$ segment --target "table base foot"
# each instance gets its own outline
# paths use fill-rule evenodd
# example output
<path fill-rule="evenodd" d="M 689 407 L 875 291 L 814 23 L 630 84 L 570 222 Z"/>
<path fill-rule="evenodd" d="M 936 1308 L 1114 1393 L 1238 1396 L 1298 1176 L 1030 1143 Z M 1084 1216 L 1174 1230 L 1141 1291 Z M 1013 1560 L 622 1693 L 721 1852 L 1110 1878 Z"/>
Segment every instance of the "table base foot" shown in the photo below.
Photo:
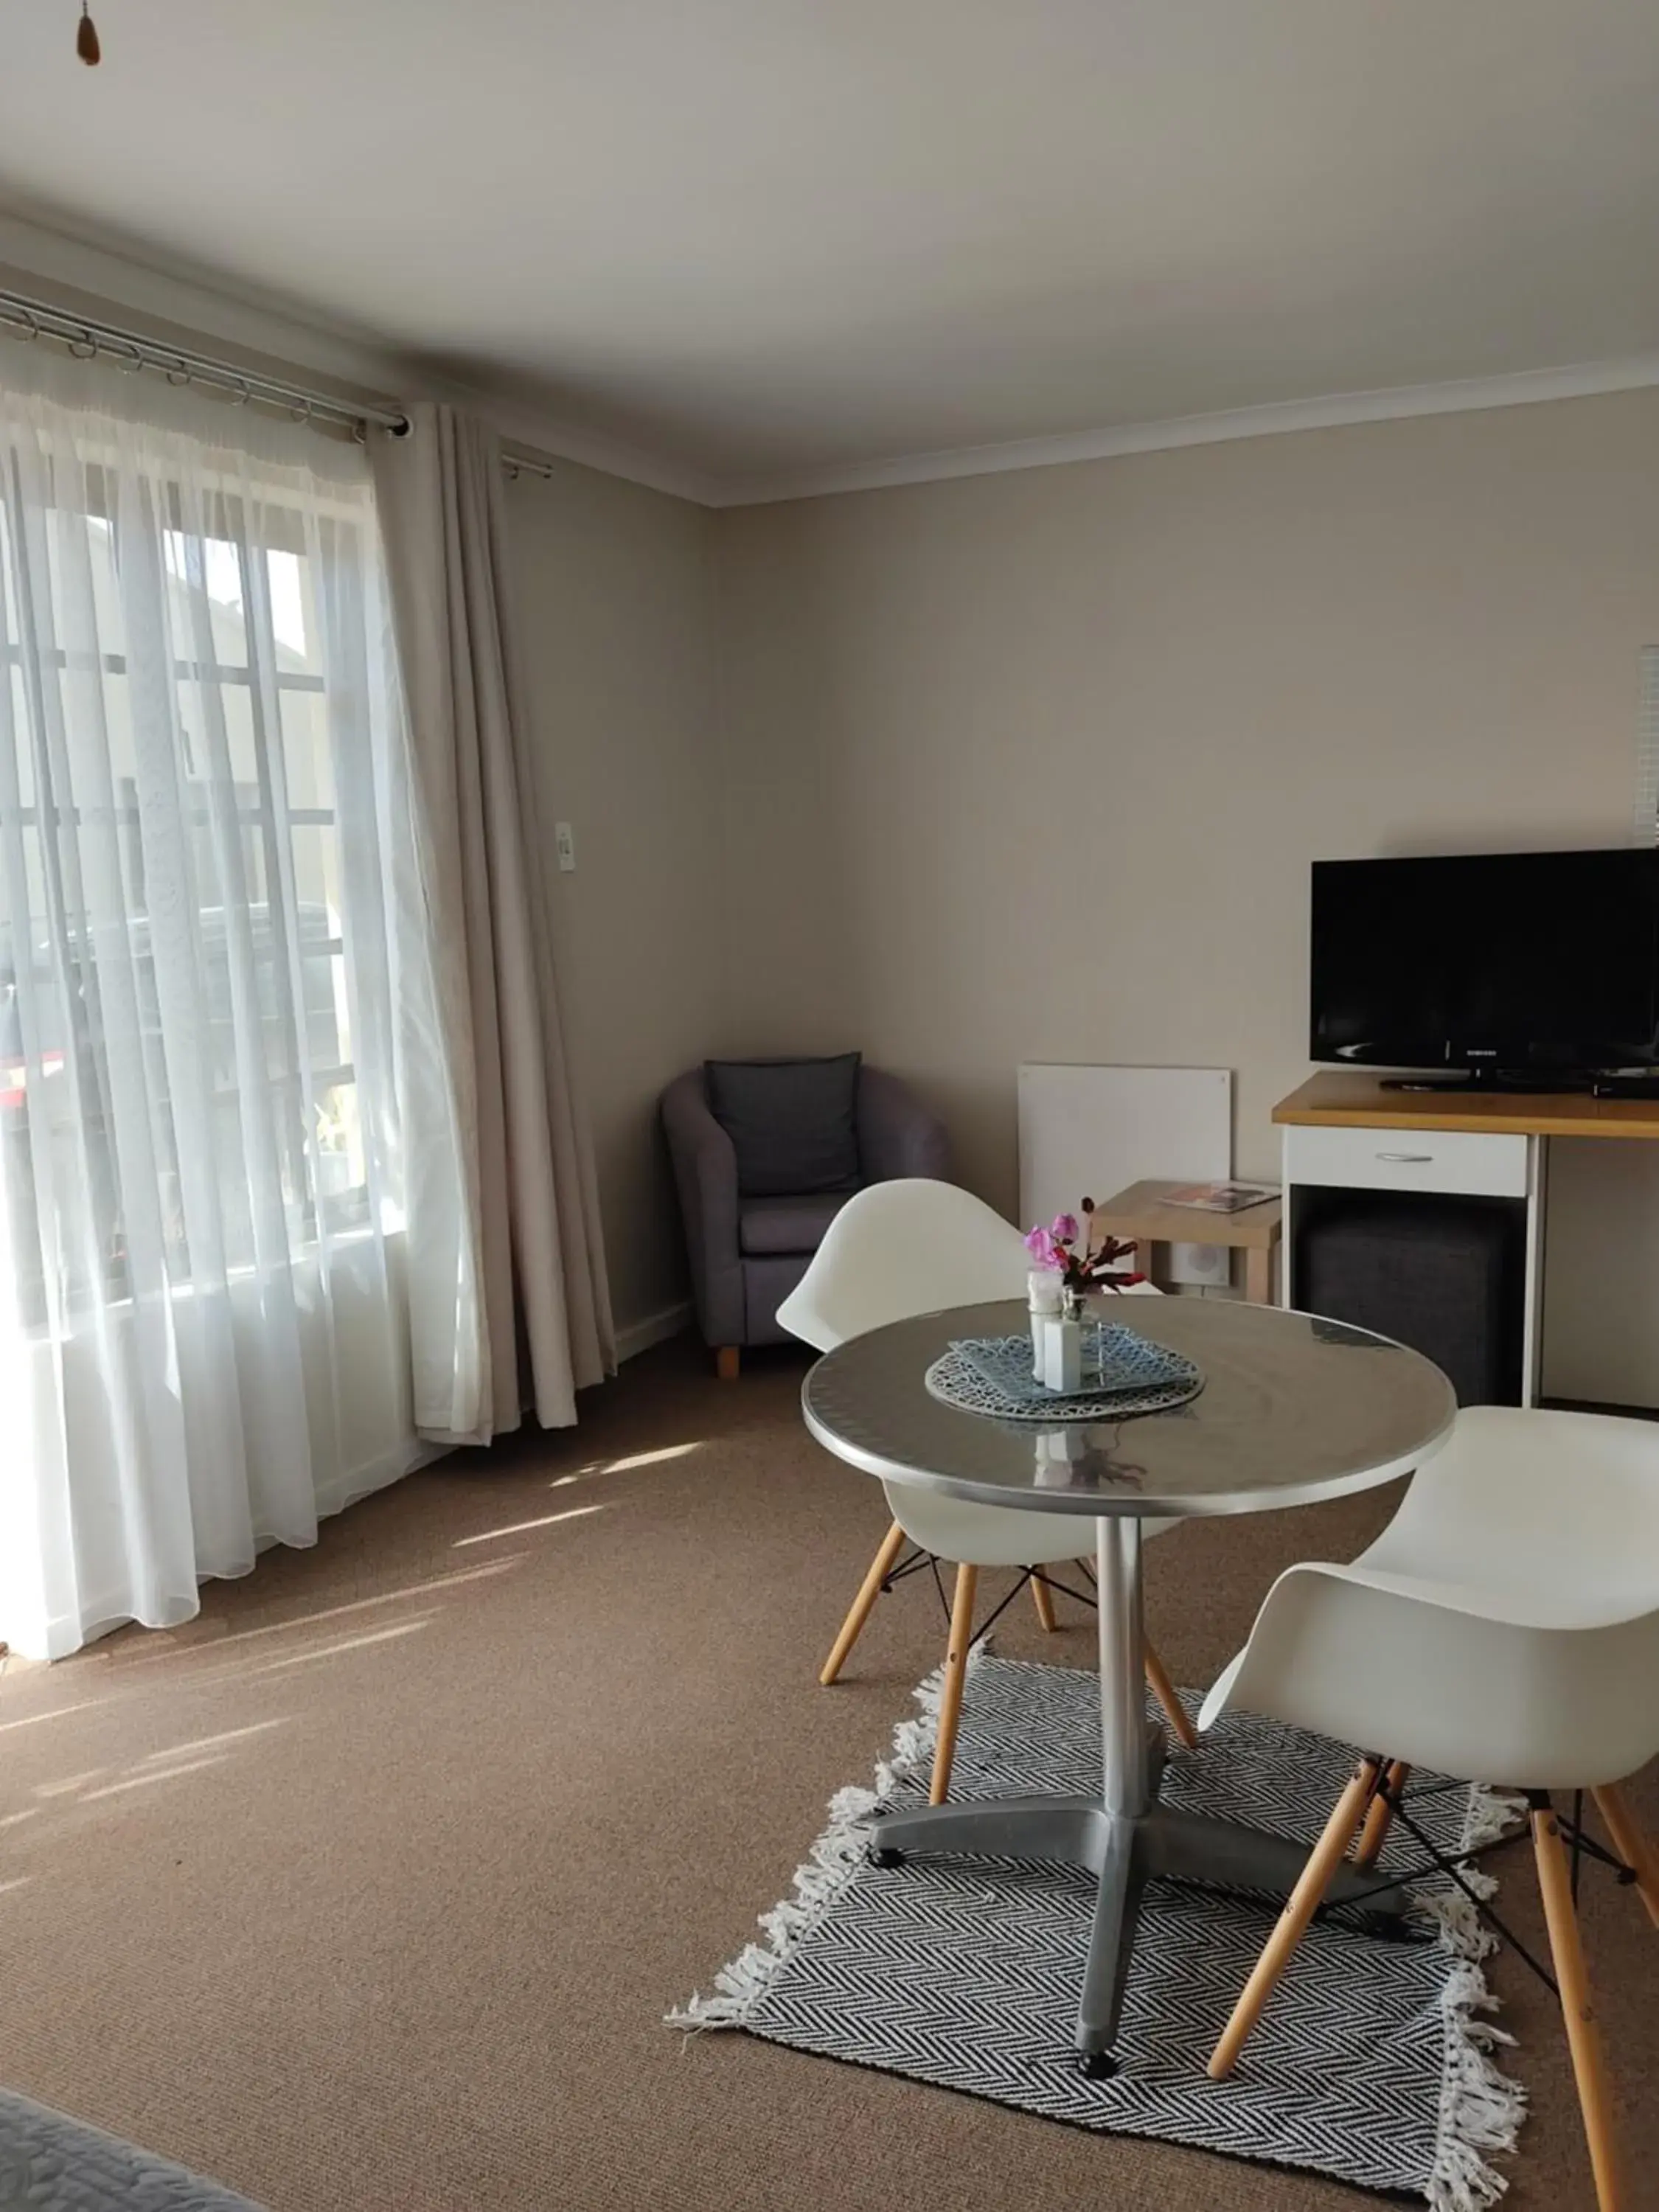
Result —
<path fill-rule="evenodd" d="M 946 1853 L 1065 1863 L 1098 1875 L 1103 1865 L 1109 1820 L 1098 1796 L 1042 1794 L 991 1800 L 963 1802 L 878 1816 L 871 1847 L 878 1851 Z"/>
<path fill-rule="evenodd" d="M 1287 1898 L 1305 1869 L 1312 1846 L 1241 1824 L 1159 1807 L 1146 1821 L 1146 1846 L 1152 1856 L 1152 1871 L 1166 1879 L 1229 1890 L 1255 1891 L 1280 1899 Z M 1376 1869 L 1344 1866 L 1333 1877 L 1325 1899 L 1329 1905 L 1363 1900 L 1370 1911 L 1389 1918 L 1405 1912 L 1408 1900 L 1406 1891 L 1399 1887 L 1381 1887 Z"/>
<path fill-rule="evenodd" d="M 1098 1797 L 1035 1795 L 887 1814 L 878 1820 L 871 1848 L 883 1856 L 938 1853 L 1063 1863 L 1094 1875 L 1097 1887 L 1078 2017 L 1075 2045 L 1097 2075 L 1116 2035 L 1144 1887 L 1155 1878 L 1286 1899 L 1306 1866 L 1310 1846 L 1237 1824 L 1156 1806 L 1139 1818 L 1110 1813 Z M 1328 1902 L 1364 1901 L 1371 1911 L 1390 1917 L 1404 1913 L 1408 1898 L 1401 1887 L 1378 1887 L 1375 1870 L 1343 1867 L 1332 1880 Z"/>

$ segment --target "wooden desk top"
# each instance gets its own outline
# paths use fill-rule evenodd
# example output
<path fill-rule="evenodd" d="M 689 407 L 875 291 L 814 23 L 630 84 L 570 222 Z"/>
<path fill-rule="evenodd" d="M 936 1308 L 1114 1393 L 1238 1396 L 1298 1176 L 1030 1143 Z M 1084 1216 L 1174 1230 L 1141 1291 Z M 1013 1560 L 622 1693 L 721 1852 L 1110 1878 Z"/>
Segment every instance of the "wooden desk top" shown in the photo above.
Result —
<path fill-rule="evenodd" d="M 1272 1117 L 1276 1124 L 1377 1127 L 1562 1136 L 1659 1139 L 1659 1099 L 1598 1099 L 1585 1093 L 1528 1094 L 1474 1091 L 1430 1093 L 1382 1090 L 1380 1077 L 1358 1070 L 1339 1069 L 1318 1073 L 1276 1105 Z"/>
<path fill-rule="evenodd" d="M 1175 1181 L 1142 1181 L 1096 1206 L 1093 1222 L 1116 1237 L 1144 1243 L 1174 1243 L 1218 1246 L 1237 1249 L 1270 1249 L 1280 1240 L 1283 1202 L 1274 1198 L 1228 1215 L 1163 1203 L 1167 1192 L 1184 1187 Z"/>

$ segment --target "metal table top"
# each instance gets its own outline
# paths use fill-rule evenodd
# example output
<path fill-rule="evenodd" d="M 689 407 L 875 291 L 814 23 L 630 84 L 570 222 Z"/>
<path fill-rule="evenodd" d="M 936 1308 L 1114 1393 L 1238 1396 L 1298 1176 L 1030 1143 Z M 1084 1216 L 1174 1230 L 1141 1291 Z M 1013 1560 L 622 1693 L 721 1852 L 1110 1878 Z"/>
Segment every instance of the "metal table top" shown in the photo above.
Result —
<path fill-rule="evenodd" d="M 1018 1300 L 956 1308 L 892 1323 L 848 1340 L 816 1363 L 802 1388 L 807 1427 L 834 1454 L 872 1474 L 977 1503 L 1083 1516 L 1177 1517 L 1266 1510 L 1323 1500 L 1378 1485 L 1422 1463 L 1445 1441 L 1456 1408 L 1451 1383 L 1427 1358 L 1390 1340 L 1317 1317 L 1247 1302 L 1170 1297 L 1091 1300 L 1090 1310 L 1189 1356 L 1203 1370 L 1204 1389 L 1188 1403 L 1162 1414 L 1066 1424 L 1060 1451 L 1036 1423 L 993 1419 L 946 1407 L 927 1390 L 923 1375 L 953 1340 L 1028 1333 L 1028 1310 Z"/>

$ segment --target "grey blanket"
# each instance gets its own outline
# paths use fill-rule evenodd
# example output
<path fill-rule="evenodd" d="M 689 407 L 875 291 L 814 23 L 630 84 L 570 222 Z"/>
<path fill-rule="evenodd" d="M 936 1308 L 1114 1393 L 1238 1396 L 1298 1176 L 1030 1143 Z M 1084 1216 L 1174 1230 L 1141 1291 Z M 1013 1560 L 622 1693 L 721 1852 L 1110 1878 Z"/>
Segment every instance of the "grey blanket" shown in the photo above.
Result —
<path fill-rule="evenodd" d="M 251 2201 L 133 2145 L 12 2094 L 0 2090 L 0 2208 L 20 2212 L 260 2212 Z"/>

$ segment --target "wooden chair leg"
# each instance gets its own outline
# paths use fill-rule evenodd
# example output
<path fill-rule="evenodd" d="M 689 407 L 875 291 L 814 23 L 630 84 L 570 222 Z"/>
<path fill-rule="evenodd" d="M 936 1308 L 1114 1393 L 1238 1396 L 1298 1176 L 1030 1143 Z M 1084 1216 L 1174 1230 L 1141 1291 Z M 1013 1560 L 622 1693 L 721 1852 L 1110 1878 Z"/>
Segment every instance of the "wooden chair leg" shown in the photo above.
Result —
<path fill-rule="evenodd" d="M 974 1566 L 961 1563 L 957 1567 L 942 1692 L 929 1802 L 938 1806 L 947 1797 L 965 1683 L 966 1667 L 973 1634 L 973 1617 L 978 1570 Z"/>
<path fill-rule="evenodd" d="M 821 1685 L 827 1686 L 834 1683 L 863 1627 L 904 1542 L 903 1530 L 895 1521 L 885 1535 L 819 1676 Z"/>
<path fill-rule="evenodd" d="M 716 1371 L 719 1380 L 728 1382 L 738 1379 L 740 1370 L 740 1347 L 734 1346 L 720 1346 L 716 1352 Z"/>
<path fill-rule="evenodd" d="M 1634 1870 L 1637 1887 L 1654 1926 L 1659 1927 L 1659 1853 L 1632 1812 L 1621 1785 L 1603 1785 L 1592 1793 L 1617 1854 Z"/>
<path fill-rule="evenodd" d="M 1387 1839 L 1393 1817 L 1393 1807 L 1381 1789 L 1374 1797 L 1360 1830 L 1358 1841 L 1353 1854 L 1354 1863 L 1363 1868 L 1375 1863 Z M 1388 1768 L 1384 1780 L 1387 1791 L 1396 1799 L 1403 1790 L 1412 1769 L 1406 1762 L 1395 1761 Z"/>
<path fill-rule="evenodd" d="M 1531 1823 L 1538 1877 L 1600 2212 L 1621 2212 L 1627 2202 L 1622 2189 L 1604 2056 L 1592 2004 L 1571 1889 L 1571 1872 L 1556 1814 L 1547 1800 L 1534 1802 Z"/>
<path fill-rule="evenodd" d="M 1035 1607 L 1040 1624 L 1045 1632 L 1051 1633 L 1056 1632 L 1057 1623 L 1051 1592 L 1036 1571 L 1030 1571 L 1030 1582 Z"/>
<path fill-rule="evenodd" d="M 1295 1948 L 1322 1901 L 1331 1879 L 1344 1858 L 1372 1798 L 1380 1771 L 1380 1762 L 1368 1758 L 1360 1762 L 1340 1798 L 1240 1997 L 1208 2063 L 1208 2076 L 1219 2081 L 1231 2071 L 1243 2044 L 1282 1976 Z"/>
<path fill-rule="evenodd" d="M 1179 1698 L 1164 1666 L 1149 1638 L 1145 1640 L 1143 1650 L 1144 1669 L 1146 1681 L 1162 1709 L 1171 1731 L 1184 1748 L 1190 1750 L 1197 1748 L 1198 1735 Z"/>

